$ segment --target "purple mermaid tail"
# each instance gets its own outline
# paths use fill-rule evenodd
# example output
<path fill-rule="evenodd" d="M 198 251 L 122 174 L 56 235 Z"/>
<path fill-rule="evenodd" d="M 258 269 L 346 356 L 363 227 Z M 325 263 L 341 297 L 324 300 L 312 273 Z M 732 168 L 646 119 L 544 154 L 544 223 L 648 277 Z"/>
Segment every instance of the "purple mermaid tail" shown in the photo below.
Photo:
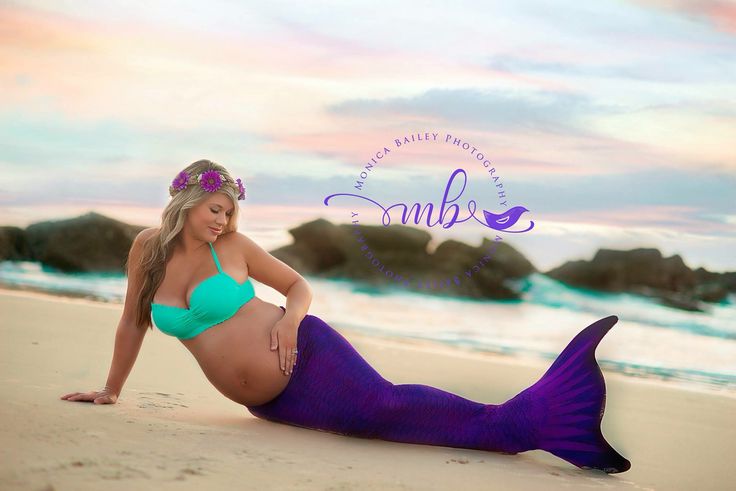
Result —
<path fill-rule="evenodd" d="M 540 380 L 505 403 L 511 411 L 530 412 L 529 418 L 538 422 L 539 427 L 534 439 L 534 448 L 545 450 L 581 468 L 602 470 L 608 473 L 624 472 L 631 468 L 631 463 L 614 449 L 605 439 L 600 428 L 605 408 L 606 394 L 604 377 L 595 359 L 595 350 L 601 340 L 618 320 L 618 316 L 609 316 L 595 322 L 587 327 L 571 340 Z"/>
<path fill-rule="evenodd" d="M 392 384 L 371 367 L 343 336 L 318 317 L 307 314 L 300 324 L 297 337 L 298 359 L 287 387 L 273 400 L 259 406 L 248 406 L 248 410 L 257 417 L 286 424 L 362 438 L 376 438 L 391 441 L 515 453 L 537 449 L 543 449 L 581 468 L 599 469 L 609 473 L 624 472 L 630 468 L 630 462 L 613 449 L 603 437 L 600 427 L 605 405 L 605 382 L 594 355 L 598 343 L 618 319 L 615 315 L 597 321 L 584 329 L 572 340 L 538 382 L 501 405 L 476 402 L 431 386 L 416 384 Z"/>

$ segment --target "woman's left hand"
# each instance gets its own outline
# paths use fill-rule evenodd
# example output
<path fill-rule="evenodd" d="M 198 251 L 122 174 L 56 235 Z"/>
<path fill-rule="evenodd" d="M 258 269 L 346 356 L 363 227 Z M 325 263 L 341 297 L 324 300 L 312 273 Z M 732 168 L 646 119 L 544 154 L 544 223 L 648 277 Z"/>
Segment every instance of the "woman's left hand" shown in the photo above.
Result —
<path fill-rule="evenodd" d="M 285 375 L 289 375 L 293 367 L 296 363 L 296 359 L 297 355 L 292 352 L 297 348 L 297 339 L 298 325 L 284 317 L 276 322 L 271 331 L 271 350 L 279 349 L 279 356 L 280 366 Z"/>

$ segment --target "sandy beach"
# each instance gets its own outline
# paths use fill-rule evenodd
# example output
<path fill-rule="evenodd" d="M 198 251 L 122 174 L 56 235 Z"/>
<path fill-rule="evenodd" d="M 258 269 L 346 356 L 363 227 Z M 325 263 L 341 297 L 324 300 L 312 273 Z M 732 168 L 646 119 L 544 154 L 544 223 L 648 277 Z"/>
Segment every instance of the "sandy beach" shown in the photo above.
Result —
<path fill-rule="evenodd" d="M 615 475 L 583 470 L 540 450 L 515 455 L 353 438 L 268 422 L 253 417 L 247 410 L 222 396 L 208 382 L 187 350 L 175 340 L 155 330 L 148 333 L 137 362 L 116 406 L 60 401 L 61 394 L 98 388 L 104 384 L 112 353 L 115 327 L 123 308 L 119 305 L 11 290 L 0 290 L 0 392 L 2 396 L 0 490 L 156 489 L 414 489 L 448 489 L 461 486 L 467 489 L 732 489 L 736 484 L 731 462 L 736 454 L 736 395 L 691 389 L 663 382 L 638 379 L 604 371 L 608 396 L 602 430 L 610 443 L 633 463 L 630 471 Z M 426 343 L 407 343 L 357 335 L 335 326 L 381 374 L 393 382 L 429 384 L 476 401 L 500 404 L 537 380 L 547 368 L 547 364 L 522 364 L 512 358 L 469 352 Z"/>

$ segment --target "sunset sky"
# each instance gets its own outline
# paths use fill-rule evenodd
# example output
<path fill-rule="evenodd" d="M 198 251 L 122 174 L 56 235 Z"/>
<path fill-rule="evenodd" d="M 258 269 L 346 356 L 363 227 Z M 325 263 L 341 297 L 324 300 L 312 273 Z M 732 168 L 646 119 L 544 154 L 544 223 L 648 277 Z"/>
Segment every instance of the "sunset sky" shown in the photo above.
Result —
<path fill-rule="evenodd" d="M 155 225 L 168 198 L 167 185 L 184 166 L 203 157 L 217 161 L 245 180 L 249 198 L 241 203 L 243 228 L 260 220 L 284 228 L 320 216 L 348 223 L 347 199 L 325 208 L 322 201 L 327 194 L 356 192 L 352 185 L 371 156 L 398 138 L 419 133 L 451 134 L 480 148 L 501 175 L 511 206 L 522 205 L 530 210 L 520 222 L 535 221 L 532 232 L 506 237 L 542 270 L 567 259 L 590 258 L 597 248 L 658 247 L 665 255 L 680 254 L 690 267 L 704 266 L 715 271 L 736 270 L 736 48 L 736 3 L 728 1 L 596 1 L 312 2 L 160 1 L 150 2 L 2 1 L 0 8 L 0 224 L 24 226 L 40 219 L 66 218 L 92 210 L 140 225 Z M 463 201 L 473 199 L 488 210 L 502 211 L 486 170 L 456 146 L 419 141 L 393 150 L 366 181 L 366 193 L 393 200 L 439 203 L 449 174 L 458 166 L 467 169 L 469 182 Z M 493 235 L 468 224 L 458 235 L 468 238 Z M 380 224 L 380 216 L 364 214 L 365 223 Z"/>

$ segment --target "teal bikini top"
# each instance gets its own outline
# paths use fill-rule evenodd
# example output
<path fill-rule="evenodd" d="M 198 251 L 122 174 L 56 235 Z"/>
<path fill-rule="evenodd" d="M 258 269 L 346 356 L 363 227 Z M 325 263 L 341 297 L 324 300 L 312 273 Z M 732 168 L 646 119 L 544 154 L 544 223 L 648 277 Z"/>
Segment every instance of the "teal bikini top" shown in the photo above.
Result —
<path fill-rule="evenodd" d="M 164 333 L 182 339 L 191 339 L 207 329 L 232 317 L 241 307 L 255 296 L 254 288 L 249 277 L 244 283 L 240 284 L 222 270 L 213 246 L 209 243 L 212 255 L 218 270 L 219 274 L 207 278 L 198 284 L 192 292 L 190 302 L 190 309 L 155 303 L 151 303 L 152 317 L 157 327 Z"/>

